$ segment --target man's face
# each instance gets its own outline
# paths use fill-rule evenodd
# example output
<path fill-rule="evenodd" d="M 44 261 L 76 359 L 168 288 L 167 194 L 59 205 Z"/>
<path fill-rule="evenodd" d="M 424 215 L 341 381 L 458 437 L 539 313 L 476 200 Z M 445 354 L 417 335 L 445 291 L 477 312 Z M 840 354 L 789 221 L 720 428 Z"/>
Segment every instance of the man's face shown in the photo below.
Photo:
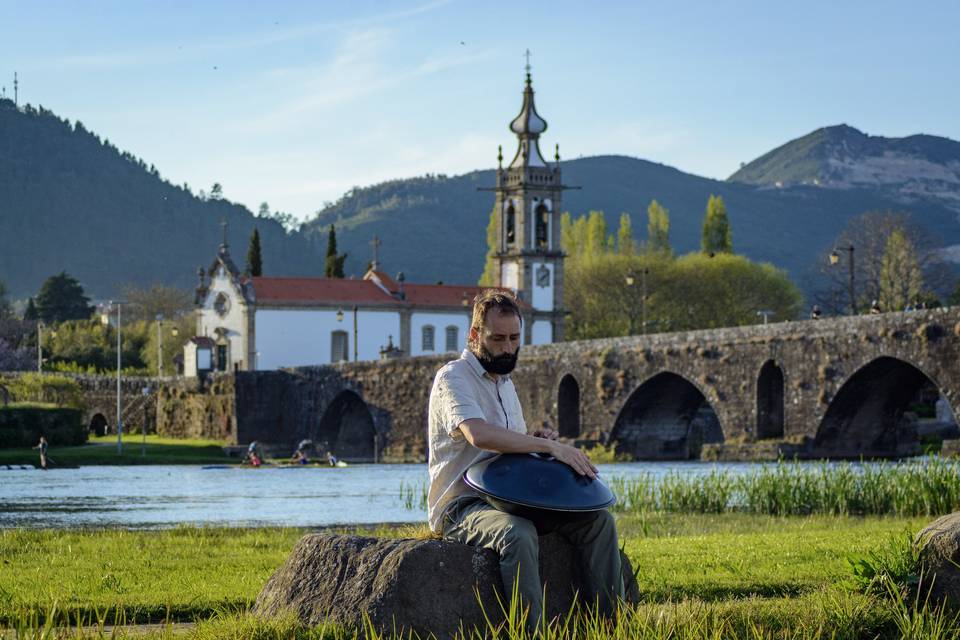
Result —
<path fill-rule="evenodd" d="M 521 324 L 518 316 L 510 312 L 502 313 L 497 309 L 492 309 L 487 312 L 484 324 L 479 337 L 477 358 L 489 373 L 501 375 L 509 374 L 515 366 L 520 345 L 520 334 Z"/>

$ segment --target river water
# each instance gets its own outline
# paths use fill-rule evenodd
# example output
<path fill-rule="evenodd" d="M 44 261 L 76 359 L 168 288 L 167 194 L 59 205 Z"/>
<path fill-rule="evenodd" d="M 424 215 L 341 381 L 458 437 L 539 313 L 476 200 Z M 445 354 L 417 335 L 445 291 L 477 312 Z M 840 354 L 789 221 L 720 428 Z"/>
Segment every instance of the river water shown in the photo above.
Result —
<path fill-rule="evenodd" d="M 0 471 L 0 528 L 23 527 L 92 527 L 165 528 L 182 524 L 230 526 L 287 526 L 310 527 L 357 523 L 425 522 L 427 512 L 419 507 L 421 492 L 427 481 L 426 464 L 403 465 L 356 465 L 343 468 L 315 467 L 207 468 L 196 466 L 93 466 L 71 469 Z M 641 462 L 599 466 L 602 478 L 628 478 L 646 474 L 656 477 L 672 472 L 701 475 L 717 468 L 733 473 L 747 473 L 758 465 L 749 463 Z M 408 503 L 412 488 L 412 509 Z"/>

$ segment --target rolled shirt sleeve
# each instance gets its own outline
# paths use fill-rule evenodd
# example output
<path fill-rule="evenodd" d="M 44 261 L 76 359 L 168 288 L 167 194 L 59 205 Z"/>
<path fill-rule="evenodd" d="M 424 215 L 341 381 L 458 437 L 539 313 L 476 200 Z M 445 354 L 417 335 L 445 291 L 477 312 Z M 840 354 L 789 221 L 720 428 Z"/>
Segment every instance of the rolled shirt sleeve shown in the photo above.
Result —
<path fill-rule="evenodd" d="M 476 394 L 471 385 L 463 376 L 452 370 L 445 370 L 438 375 L 437 384 L 437 394 L 439 414 L 443 416 L 443 430 L 453 438 L 463 437 L 458 428 L 465 420 L 478 419 L 484 420 L 485 416 L 477 400 Z"/>

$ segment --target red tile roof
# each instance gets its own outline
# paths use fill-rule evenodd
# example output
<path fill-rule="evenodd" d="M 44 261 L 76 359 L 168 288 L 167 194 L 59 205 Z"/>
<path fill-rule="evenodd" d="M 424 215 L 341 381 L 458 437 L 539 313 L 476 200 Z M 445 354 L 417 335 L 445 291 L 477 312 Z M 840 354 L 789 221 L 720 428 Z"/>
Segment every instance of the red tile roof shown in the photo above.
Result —
<path fill-rule="evenodd" d="M 256 300 L 259 304 L 294 304 L 351 303 L 392 304 L 397 301 L 370 281 L 332 278 L 288 277 L 253 277 L 253 287 Z"/>
<path fill-rule="evenodd" d="M 379 279 L 381 284 L 391 292 L 395 292 L 399 290 L 399 286 L 398 283 L 385 273 L 381 271 L 369 270 L 364 276 L 365 281 L 371 279 L 375 276 Z"/>
<path fill-rule="evenodd" d="M 253 277 L 252 282 L 257 304 L 268 305 L 313 305 L 341 303 L 429 307 L 470 307 L 475 296 L 485 288 L 476 286 L 451 285 L 403 284 L 404 299 L 398 299 L 387 294 L 373 282 L 368 280 L 315 278 Z M 521 308 L 529 308 L 529 303 L 521 302 Z M 392 286 L 400 286 L 391 280 Z M 379 272 L 381 278 L 387 277 Z"/>

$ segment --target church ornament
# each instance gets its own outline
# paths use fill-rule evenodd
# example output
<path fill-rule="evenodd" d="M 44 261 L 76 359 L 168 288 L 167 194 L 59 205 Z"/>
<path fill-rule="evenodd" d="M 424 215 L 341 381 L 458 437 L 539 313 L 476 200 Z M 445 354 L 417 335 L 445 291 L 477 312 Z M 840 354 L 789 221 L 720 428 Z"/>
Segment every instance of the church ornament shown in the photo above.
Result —
<path fill-rule="evenodd" d="M 214 308 L 218 315 L 222 317 L 226 316 L 230 309 L 231 304 L 228 296 L 221 292 L 218 295 L 214 302 Z"/>

